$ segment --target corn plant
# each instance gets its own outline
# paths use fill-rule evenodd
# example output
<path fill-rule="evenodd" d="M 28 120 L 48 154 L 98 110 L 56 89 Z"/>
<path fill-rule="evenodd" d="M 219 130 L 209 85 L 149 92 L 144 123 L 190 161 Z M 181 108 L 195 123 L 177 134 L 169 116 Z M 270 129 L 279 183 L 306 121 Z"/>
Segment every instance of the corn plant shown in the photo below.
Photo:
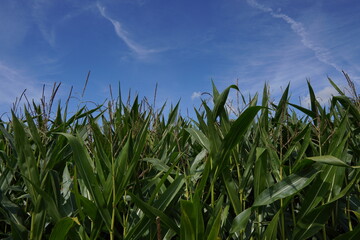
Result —
<path fill-rule="evenodd" d="M 203 101 L 200 109 L 194 109 L 195 120 L 180 115 L 179 103 L 167 110 L 165 104 L 159 109 L 137 97 L 123 101 L 120 93 L 118 99 L 109 101 L 107 106 L 102 105 L 93 109 L 82 107 L 72 114 L 68 114 L 68 103 L 62 108 L 61 103 L 52 113 L 53 95 L 49 104 L 28 104 L 21 113 L 13 111 L 11 121 L 0 121 L 0 238 L 6 239 L 201 239 L 360 239 L 359 161 L 360 151 L 360 109 L 359 98 L 349 76 L 344 74 L 352 90 L 352 96 L 348 96 L 329 78 L 330 83 L 338 91 L 327 107 L 321 106 L 309 81 L 310 108 L 289 102 L 290 85 L 285 89 L 278 103 L 271 102 L 267 85 L 265 84 L 261 99 L 256 95 L 247 101 L 241 96 L 247 107 L 234 115 L 229 112 L 227 102 L 230 91 L 239 91 L 239 87 L 233 84 L 220 93 L 213 83 L 212 102 Z"/>

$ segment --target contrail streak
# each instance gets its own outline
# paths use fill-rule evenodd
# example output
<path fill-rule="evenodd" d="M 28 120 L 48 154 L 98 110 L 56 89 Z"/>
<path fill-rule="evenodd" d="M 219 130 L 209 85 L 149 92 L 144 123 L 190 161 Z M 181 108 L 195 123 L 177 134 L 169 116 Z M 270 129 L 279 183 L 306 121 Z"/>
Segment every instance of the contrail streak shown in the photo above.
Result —
<path fill-rule="evenodd" d="M 303 26 L 302 23 L 296 21 L 292 18 L 287 15 L 283 14 L 276 13 L 273 9 L 265 6 L 261 4 L 254 0 L 247 0 L 247 3 L 251 6 L 271 15 L 272 17 L 281 19 L 288 23 L 295 34 L 296 33 L 301 39 L 301 41 L 304 46 L 313 51 L 317 59 L 322 62 L 336 69 L 336 70 L 341 72 L 341 68 L 335 63 L 331 61 L 331 54 L 328 49 L 318 46 L 311 41 L 308 37 L 308 33 L 307 32 Z"/>
<path fill-rule="evenodd" d="M 151 49 L 147 49 L 134 42 L 133 40 L 128 37 L 128 33 L 123 29 L 120 22 L 113 19 L 107 15 L 105 11 L 105 7 L 104 7 L 97 3 L 97 7 L 101 15 L 112 23 L 113 26 L 116 34 L 128 47 L 140 57 L 144 57 L 149 54 L 162 51 L 162 50 Z"/>

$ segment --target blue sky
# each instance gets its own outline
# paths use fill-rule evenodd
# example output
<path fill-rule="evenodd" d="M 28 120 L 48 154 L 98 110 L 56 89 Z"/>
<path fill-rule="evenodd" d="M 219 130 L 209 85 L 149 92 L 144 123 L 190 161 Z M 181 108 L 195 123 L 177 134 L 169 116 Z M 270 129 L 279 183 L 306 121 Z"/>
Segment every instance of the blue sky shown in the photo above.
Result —
<path fill-rule="evenodd" d="M 63 0 L 2 0 L 0 10 L 0 113 L 9 112 L 11 105 L 24 89 L 28 98 L 40 98 L 44 84 L 49 92 L 54 82 L 63 82 L 58 97 L 64 101 L 73 85 L 73 105 L 83 101 L 101 103 L 109 97 L 109 85 L 113 86 L 115 96 L 119 81 L 124 95 L 130 90 L 152 101 L 156 84 L 158 82 L 157 102 L 158 106 L 166 101 L 174 104 L 180 99 L 183 112 L 200 104 L 200 93 L 211 91 L 211 79 L 221 90 L 238 81 L 241 92 L 245 94 L 261 92 L 265 82 L 270 83 L 272 98 L 278 98 L 284 88 L 290 81 L 292 95 L 297 103 L 301 99 L 304 105 L 307 100 L 306 78 L 309 78 L 322 103 L 334 92 L 327 80 L 327 75 L 340 85 L 347 85 L 341 71 L 346 71 L 359 88 L 360 82 L 360 43 L 360 2 L 353 0 L 279 0 L 275 1 L 253 0 L 204 1 L 128 0 L 101 0 L 97 1 Z M 89 69 L 91 73 L 85 96 L 80 97 Z"/>

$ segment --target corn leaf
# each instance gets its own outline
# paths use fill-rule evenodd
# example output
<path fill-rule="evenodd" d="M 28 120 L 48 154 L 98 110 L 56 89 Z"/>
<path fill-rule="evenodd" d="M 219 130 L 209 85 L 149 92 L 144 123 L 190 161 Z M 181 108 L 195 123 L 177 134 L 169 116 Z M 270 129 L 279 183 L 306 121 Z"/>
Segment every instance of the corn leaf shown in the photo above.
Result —
<path fill-rule="evenodd" d="M 296 174 L 292 174 L 282 180 L 282 181 L 275 184 L 269 188 L 260 193 L 260 195 L 256 198 L 254 204 L 253 202 L 253 207 L 256 207 L 270 204 L 277 200 L 285 198 L 290 196 L 298 192 L 302 189 L 309 185 L 314 179 L 320 171 L 313 168 L 309 170 L 307 169 Z"/>

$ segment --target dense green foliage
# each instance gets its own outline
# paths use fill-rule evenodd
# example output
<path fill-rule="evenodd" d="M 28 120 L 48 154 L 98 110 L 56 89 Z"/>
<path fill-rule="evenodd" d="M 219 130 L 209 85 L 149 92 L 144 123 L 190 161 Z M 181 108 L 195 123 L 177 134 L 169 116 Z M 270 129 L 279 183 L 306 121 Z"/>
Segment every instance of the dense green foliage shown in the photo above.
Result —
<path fill-rule="evenodd" d="M 200 110 L 195 110 L 197 119 L 193 120 L 179 116 L 179 104 L 172 108 L 168 115 L 164 116 L 164 107 L 156 111 L 145 101 L 134 100 L 132 104 L 124 103 L 121 99 L 110 101 L 107 108 L 102 107 L 91 109 L 84 107 L 69 117 L 66 106 L 62 110 L 60 105 L 55 113 L 49 114 L 44 103 L 30 107 L 22 114 L 13 114 L 11 121 L 0 123 L 0 239 L 7 239 L 245 239 L 360 239 L 360 195 L 359 191 L 360 129 L 360 102 L 357 96 L 348 97 L 330 80 L 339 93 L 325 109 L 318 102 L 312 88 L 308 83 L 311 105 L 309 109 L 289 103 L 289 85 L 277 105 L 270 101 L 267 86 L 265 86 L 260 104 L 257 96 L 251 99 L 245 109 L 235 117 L 230 117 L 226 103 L 230 91 L 238 91 L 237 86 L 231 86 L 220 93 L 213 85 L 212 104 L 203 101 Z"/>

